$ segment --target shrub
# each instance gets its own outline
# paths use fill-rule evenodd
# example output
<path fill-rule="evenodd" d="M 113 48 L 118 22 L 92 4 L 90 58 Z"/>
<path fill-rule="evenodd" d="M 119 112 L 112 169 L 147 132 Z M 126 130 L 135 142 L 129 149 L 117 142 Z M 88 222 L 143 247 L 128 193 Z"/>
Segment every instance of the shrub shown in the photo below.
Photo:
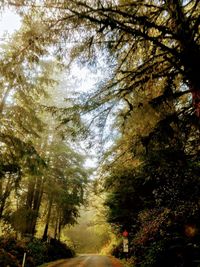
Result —
<path fill-rule="evenodd" d="M 75 255 L 74 251 L 65 244 L 55 239 L 51 239 L 49 243 L 44 242 L 40 239 L 34 238 L 30 241 L 18 241 L 13 237 L 0 237 L 0 267 L 16 267 L 21 266 L 23 259 L 24 253 L 27 252 L 26 259 L 26 267 L 34 267 L 43 264 L 44 262 L 48 262 L 53 261 L 58 259 L 67 258 L 73 257 Z"/>
<path fill-rule="evenodd" d="M 28 260 L 30 261 L 29 265 L 34 264 L 33 266 L 37 266 L 47 261 L 48 261 L 47 252 L 47 248 L 46 243 L 43 242 L 39 239 L 34 238 L 32 241 L 27 244 L 27 252 L 28 250 L 27 258 L 27 262 Z"/>
<path fill-rule="evenodd" d="M 0 240 L 0 248 L 4 248 L 6 251 L 10 251 L 14 249 L 16 246 L 16 242 L 17 242 L 15 238 L 13 237 L 8 237 L 4 238 L 6 237 L 1 237 Z"/>
<path fill-rule="evenodd" d="M 47 246 L 47 253 L 48 261 L 51 261 L 63 258 L 70 258 L 74 256 L 75 255 L 74 251 L 65 244 L 57 240 L 52 238 L 51 240 L 50 238 L 50 242 Z"/>
<path fill-rule="evenodd" d="M 3 267 L 8 267 L 6 266 L 13 267 L 20 267 L 19 260 L 18 262 L 17 258 L 10 253 L 5 251 L 4 249 L 0 249 L 0 266 Z"/>
<path fill-rule="evenodd" d="M 24 251 L 25 253 L 25 244 L 21 242 L 16 240 L 14 237 L 10 236 L 6 237 L 1 237 L 0 240 L 0 249 L 2 249 L 6 252 L 5 253 L 9 254 L 12 259 L 16 259 L 17 261 L 21 263 L 23 259 Z M 1 267 L 1 263 L 0 265 Z"/>
<path fill-rule="evenodd" d="M 120 243 L 115 246 L 113 246 L 111 253 L 111 254 L 117 258 L 121 259 L 126 257 L 125 256 L 125 255 L 123 251 L 123 245 L 124 244 Z"/>
<path fill-rule="evenodd" d="M 121 260 L 122 263 L 124 267 L 134 267 L 135 265 L 135 260 L 136 262 L 135 256 L 134 258 L 133 256 L 129 258 L 125 260 L 126 259 Z"/>

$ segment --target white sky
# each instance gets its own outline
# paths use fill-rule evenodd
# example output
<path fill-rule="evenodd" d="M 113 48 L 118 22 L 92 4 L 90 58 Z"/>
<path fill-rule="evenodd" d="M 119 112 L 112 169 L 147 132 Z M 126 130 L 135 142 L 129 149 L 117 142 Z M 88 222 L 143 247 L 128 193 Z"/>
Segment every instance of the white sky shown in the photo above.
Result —
<path fill-rule="evenodd" d="M 5 10 L 0 16 L 0 38 L 2 38 L 3 34 L 7 32 L 8 34 L 12 34 L 13 33 L 18 29 L 19 29 L 21 24 L 21 20 L 19 16 L 13 12 L 8 10 Z"/>

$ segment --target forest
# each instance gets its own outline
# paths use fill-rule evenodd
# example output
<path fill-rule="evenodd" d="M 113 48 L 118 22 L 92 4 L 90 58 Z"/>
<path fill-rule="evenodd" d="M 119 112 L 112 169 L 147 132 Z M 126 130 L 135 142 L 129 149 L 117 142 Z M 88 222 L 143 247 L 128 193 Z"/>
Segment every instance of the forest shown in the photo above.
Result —
<path fill-rule="evenodd" d="M 73 238 L 74 232 L 69 228 L 77 223 L 83 207 L 93 211 L 80 217 L 87 219 L 87 225 L 97 237 L 91 246 L 96 242 L 96 252 L 109 253 L 121 259 L 125 258 L 128 267 L 200 267 L 200 72 L 200 15 L 200 2 L 195 0 L 3 0 L 0 3 L 0 15 L 9 10 L 20 17 L 21 24 L 19 29 L 12 34 L 5 33 L 0 42 L 0 224 L 0 266 L 20 267 L 24 252 L 28 254 L 30 266 L 37 266 L 42 263 L 64 257 L 72 257 L 76 251 L 76 246 L 72 246 L 65 236 Z M 125 230 L 128 234 L 129 250 L 127 254 L 123 252 L 122 235 Z M 77 228 L 81 236 L 82 227 Z"/>

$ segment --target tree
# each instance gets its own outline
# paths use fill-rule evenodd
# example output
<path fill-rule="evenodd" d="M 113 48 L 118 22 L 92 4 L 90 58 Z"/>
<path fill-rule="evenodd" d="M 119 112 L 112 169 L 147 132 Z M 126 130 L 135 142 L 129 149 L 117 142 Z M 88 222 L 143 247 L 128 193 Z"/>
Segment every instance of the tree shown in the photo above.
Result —
<path fill-rule="evenodd" d="M 0 136 L 1 138 L 1 176 L 0 209 L 1 214 L 6 222 L 10 223 L 15 230 L 25 235 L 35 236 L 36 228 L 42 205 L 45 200 L 43 195 L 51 193 L 43 191 L 47 189 L 46 185 L 52 177 L 47 169 L 48 166 L 54 174 L 53 179 L 53 187 L 57 182 L 59 185 L 60 179 L 64 179 L 66 183 L 60 184 L 60 195 L 62 192 L 62 203 L 57 202 L 57 208 L 61 210 L 59 220 L 59 233 L 61 230 L 61 226 L 73 222 L 78 215 L 78 207 L 83 201 L 83 196 L 84 186 L 86 182 L 86 171 L 83 170 L 83 158 L 76 153 L 73 149 L 66 145 L 62 139 L 66 137 L 74 142 L 78 129 L 78 121 L 75 128 L 72 124 L 67 127 L 62 126 L 61 118 L 49 116 L 50 112 L 59 113 L 60 107 L 50 107 L 49 104 L 53 105 L 52 87 L 57 86 L 55 77 L 58 72 L 58 64 L 49 59 L 42 58 L 43 52 L 26 37 L 31 31 L 27 23 L 13 38 L 10 44 L 4 44 L 2 56 L 2 74 L 1 72 L 2 83 L 1 120 L 2 124 Z M 13 56 L 13 60 L 9 63 L 9 56 Z M 46 99 L 49 93 L 50 97 L 49 103 Z M 50 120 L 52 125 L 48 125 Z M 63 188 L 68 185 L 68 189 Z M 73 195 L 69 193 L 73 190 Z M 50 145 L 51 141 L 55 144 Z M 32 38 L 34 34 L 32 31 Z"/>
<path fill-rule="evenodd" d="M 119 225 L 121 230 L 126 226 L 130 212 L 131 216 L 130 228 L 133 245 L 139 261 L 138 266 L 159 266 L 158 252 L 161 246 L 163 255 L 174 246 L 173 237 L 181 237 L 181 242 L 177 244 L 181 249 L 177 251 L 172 249 L 175 255 L 175 260 L 169 263 L 180 266 L 179 254 L 187 267 L 187 262 L 184 256 L 184 247 L 192 243 L 193 248 L 199 245 L 199 240 L 195 235 L 188 241 L 188 236 L 181 230 L 190 223 L 195 224 L 194 229 L 199 227 L 199 181 L 198 177 L 199 167 L 199 132 L 198 128 L 200 112 L 199 99 L 199 79 L 198 72 L 200 59 L 199 40 L 199 1 L 178 1 L 172 0 L 158 1 L 154 0 L 136 1 L 89 1 L 55 1 L 57 3 L 47 0 L 40 4 L 35 1 L 27 2 L 15 1 L 6 1 L 23 13 L 24 20 L 30 27 L 26 37 L 30 41 L 36 45 L 35 55 L 48 55 L 52 50 L 48 48 L 53 44 L 55 53 L 59 60 L 63 59 L 67 48 L 71 53 L 71 60 L 94 67 L 97 60 L 99 51 L 107 57 L 109 76 L 96 87 L 92 93 L 84 94 L 74 100 L 76 105 L 68 106 L 62 110 L 62 114 L 74 114 L 73 111 L 84 113 L 91 112 L 95 121 L 98 116 L 101 129 L 105 126 L 107 119 L 114 115 L 118 141 L 108 158 L 108 167 L 106 185 L 110 193 L 107 200 L 107 204 L 110 208 L 109 221 Z M 63 209 L 58 209 L 57 226 L 63 220 Z M 40 34 L 34 27 L 29 18 L 42 25 Z M 33 52 L 29 44 L 25 49 L 28 55 Z M 129 183 L 128 193 L 122 189 Z M 59 208 L 63 202 L 60 198 L 57 202 Z M 195 187 L 195 194 L 191 196 L 192 187 Z M 193 254 L 190 260 L 191 265 L 195 258 Z M 122 206 L 128 207 L 126 212 Z M 66 122 L 72 121 L 70 117 Z"/>
<path fill-rule="evenodd" d="M 88 193 L 86 202 L 86 206 L 81 208 L 80 213 L 80 218 L 78 218 L 78 224 L 71 227 L 71 226 L 66 228 L 64 233 L 71 241 L 78 254 L 79 253 L 101 253 L 101 254 L 105 251 L 110 247 L 114 244 L 115 240 L 115 236 L 111 231 L 111 227 L 106 221 L 106 212 L 104 204 L 103 206 L 104 198 L 104 194 L 96 194 L 93 187 L 94 185 L 92 180 L 87 189 Z"/>
<path fill-rule="evenodd" d="M 159 84 L 160 90 L 157 94 L 154 100 L 155 103 L 162 102 L 169 98 L 179 99 L 184 94 L 192 93 L 193 101 L 193 105 L 196 111 L 196 115 L 199 116 L 199 81 L 198 68 L 200 54 L 199 49 L 199 38 L 198 33 L 199 17 L 198 15 L 199 5 L 198 1 L 175 1 L 171 0 L 161 1 L 115 1 L 98 1 L 94 3 L 90 1 L 69 1 L 52 3 L 48 0 L 39 5 L 34 1 L 29 3 L 18 1 L 7 2 L 12 6 L 29 8 L 30 12 L 24 10 L 26 19 L 30 23 L 28 17 L 35 15 L 37 23 L 41 23 L 46 30 L 36 34 L 34 40 L 37 49 L 41 48 L 44 54 L 44 47 L 57 43 L 59 49 L 65 53 L 65 45 L 61 42 L 66 42 L 75 43 L 71 55 L 73 59 L 79 57 L 80 61 L 87 63 L 87 60 L 94 63 L 99 49 L 103 49 L 104 53 L 108 53 L 112 67 L 111 79 L 90 96 L 85 108 L 93 109 L 110 102 L 110 108 L 117 102 L 122 100 L 127 102 L 127 98 L 139 90 L 144 90 L 151 95 L 151 83 L 155 88 Z M 172 92 L 167 91 L 166 84 L 169 78 L 176 82 L 176 86 Z M 48 10 L 48 14 L 42 20 L 38 18 L 37 13 L 46 11 L 44 10 Z M 191 102 L 189 97 L 183 109 L 189 112 L 191 107 Z M 57 55 L 58 57 L 59 50 L 55 49 Z M 65 26 L 70 24 L 70 28 Z M 132 108 L 129 104 L 130 111 Z"/>
<path fill-rule="evenodd" d="M 109 207 L 108 220 L 116 226 L 117 231 L 121 233 L 124 229 L 128 229 L 131 243 L 130 253 L 135 255 L 138 262 L 135 266 L 179 266 L 183 263 L 187 266 L 198 260 L 198 249 L 194 249 L 200 243 L 196 232 L 199 227 L 199 190 L 200 186 L 199 181 L 199 150 L 195 144 L 199 141 L 198 130 L 187 120 L 183 117 L 179 117 L 174 111 L 176 108 L 176 102 L 172 101 L 168 101 L 166 106 L 160 105 L 153 110 L 149 101 L 143 102 L 143 106 L 133 110 L 126 123 L 118 142 L 111 151 L 108 158 L 109 162 L 105 165 L 103 173 L 107 170 L 105 185 L 108 192 L 107 200 L 105 204 Z M 193 234 L 191 235 L 187 233 L 188 226 L 192 228 Z M 136 95 L 134 102 L 140 101 Z"/>
<path fill-rule="evenodd" d="M 61 142 L 57 144 L 52 144 L 52 155 L 49 155 L 50 164 L 50 168 L 46 175 L 47 182 L 45 186 L 45 190 L 46 196 L 48 200 L 48 211 L 46 219 L 46 224 L 43 236 L 44 240 L 47 235 L 50 221 L 53 223 L 55 239 L 56 238 L 60 239 L 61 235 L 61 231 L 65 225 L 69 225 L 75 223 L 79 213 L 79 208 L 84 202 L 84 191 L 87 181 L 87 174 L 82 165 L 83 163 L 83 157 L 79 155 Z"/>
<path fill-rule="evenodd" d="M 28 40 L 21 39 L 21 35 L 25 34 L 26 30 L 22 28 L 21 32 L 16 33 L 8 43 L 1 44 L 2 53 L 0 58 L 1 64 L 1 81 L 0 90 L 1 94 L 0 105 L 0 115 L 1 127 L 0 131 L 1 177 L 1 187 L 6 189 L 1 191 L 1 217 L 3 214 L 6 202 L 9 198 L 14 189 L 18 190 L 23 175 L 28 172 L 33 173 L 35 168 L 42 164 L 42 160 L 40 156 L 33 145 L 32 140 L 39 137 L 40 134 L 44 125 L 38 116 L 39 109 L 39 96 L 38 92 L 40 91 L 41 95 L 45 94 L 45 89 L 47 84 L 54 83 L 52 78 L 50 78 L 52 71 L 50 62 L 43 60 L 40 61 L 39 68 L 36 67 L 34 58 L 30 59 L 33 52 L 23 50 L 23 46 L 29 46 Z M 34 73 L 30 73 L 31 69 Z"/>

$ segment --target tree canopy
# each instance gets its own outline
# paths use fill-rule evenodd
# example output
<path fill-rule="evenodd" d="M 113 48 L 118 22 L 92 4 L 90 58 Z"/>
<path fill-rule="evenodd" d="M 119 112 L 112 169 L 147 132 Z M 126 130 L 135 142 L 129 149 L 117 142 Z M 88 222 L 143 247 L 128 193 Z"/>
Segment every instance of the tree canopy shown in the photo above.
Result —
<path fill-rule="evenodd" d="M 78 213 L 78 208 L 84 201 L 83 193 L 87 176 L 83 167 L 83 159 L 75 149 L 80 134 L 86 138 L 93 129 L 92 144 L 104 140 L 104 133 L 108 137 L 103 156 L 103 162 L 99 169 L 99 186 L 107 195 L 106 201 L 108 222 L 112 224 L 118 233 L 128 229 L 130 233 L 130 256 L 135 256 L 135 266 L 197 266 L 199 250 L 199 189 L 199 140 L 200 94 L 199 64 L 200 60 L 199 37 L 199 18 L 200 4 L 198 0 L 100 0 L 96 1 L 86 0 L 54 1 L 50 0 L 38 1 L 6 0 L 1 3 L 1 8 L 14 8 L 22 18 L 22 27 L 13 37 L 11 42 L 2 46 L 1 67 L 1 98 L 0 107 L 2 126 L 0 131 L 2 160 L 0 171 L 2 185 L 0 189 L 1 197 L 2 213 L 12 225 L 12 218 L 26 207 L 29 211 L 28 216 L 37 220 L 25 220 L 22 229 L 16 230 L 34 235 L 40 210 L 47 208 L 43 238 L 46 239 L 49 227 L 53 224 L 54 236 L 60 237 L 61 230 L 66 224 L 73 223 Z M 50 102 L 46 100 L 47 93 L 56 87 L 58 80 L 53 73 L 66 70 L 72 71 L 74 65 L 85 66 L 94 73 L 101 65 L 104 75 L 90 91 L 77 92 L 76 88 L 71 88 L 70 95 L 60 94 L 59 98 L 66 98 L 60 107 L 51 101 L 56 93 L 50 94 Z M 4 213 L 6 202 L 20 184 L 22 189 L 18 191 L 19 204 L 15 210 Z M 7 187 L 11 189 L 7 194 Z"/>

